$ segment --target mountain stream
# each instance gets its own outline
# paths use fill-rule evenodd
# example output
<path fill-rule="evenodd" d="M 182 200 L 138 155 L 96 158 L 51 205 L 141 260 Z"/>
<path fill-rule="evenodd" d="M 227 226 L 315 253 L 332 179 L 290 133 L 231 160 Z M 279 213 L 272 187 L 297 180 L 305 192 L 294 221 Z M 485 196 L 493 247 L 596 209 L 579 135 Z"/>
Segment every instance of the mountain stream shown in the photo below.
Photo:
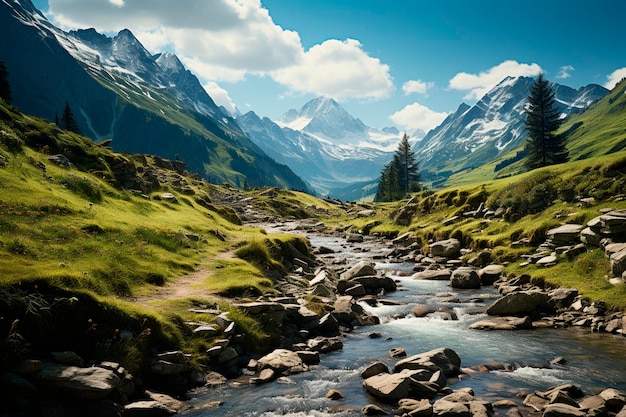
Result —
<path fill-rule="evenodd" d="M 403 303 L 377 307 L 363 306 L 381 319 L 381 325 L 358 328 L 345 338 L 343 350 L 321 356 L 321 365 L 313 366 L 310 371 L 263 385 L 228 385 L 197 391 L 190 400 L 195 409 L 185 414 L 191 416 L 346 416 L 360 416 L 362 407 L 370 403 L 378 404 L 392 414 L 391 405 L 379 403 L 364 390 L 360 373 L 371 363 L 378 361 L 386 363 L 391 370 L 398 359 L 389 358 L 389 349 L 399 347 L 404 348 L 409 356 L 442 347 L 452 348 L 461 358 L 463 369 L 485 364 L 505 364 L 513 371 L 471 372 L 448 382 L 452 389 L 471 387 L 477 399 L 492 401 L 508 399 L 520 404 L 526 394 L 561 384 L 574 383 L 589 395 L 610 387 L 626 391 L 626 337 L 607 334 L 591 333 L 589 329 L 542 329 L 507 331 L 469 330 L 471 324 L 486 317 L 484 310 L 498 295 L 493 287 L 484 287 L 479 290 L 453 290 L 446 281 L 411 280 L 413 264 L 376 262 L 377 269 L 398 281 L 398 291 L 385 295 L 386 299 Z M 376 241 L 367 239 L 363 244 L 348 245 L 343 238 L 313 234 L 306 235 L 314 247 L 325 246 L 336 251 L 331 255 L 335 261 L 345 259 L 348 267 L 361 260 L 369 260 L 388 249 Z M 422 318 L 409 314 L 416 304 L 432 306 L 444 312 Z M 337 402 L 324 397 L 330 389 L 339 390 L 345 397 Z M 562 365 L 549 365 L 549 361 L 561 356 L 567 361 Z M 217 401 L 222 403 L 221 407 L 202 409 L 203 404 Z M 369 338 L 372 333 L 380 333 L 380 338 Z M 450 302 L 455 295 L 461 302 Z M 282 228 L 268 231 L 286 231 Z"/>

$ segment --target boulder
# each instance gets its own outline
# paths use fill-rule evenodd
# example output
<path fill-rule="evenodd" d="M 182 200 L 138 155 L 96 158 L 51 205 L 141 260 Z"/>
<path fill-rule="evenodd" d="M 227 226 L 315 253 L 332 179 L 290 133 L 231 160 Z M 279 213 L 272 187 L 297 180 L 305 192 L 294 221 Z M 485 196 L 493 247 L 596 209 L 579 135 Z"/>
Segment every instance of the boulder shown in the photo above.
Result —
<path fill-rule="evenodd" d="M 323 337 L 316 337 L 316 338 L 308 340 L 307 344 L 309 348 L 313 351 L 321 353 L 328 353 L 339 350 L 343 349 L 343 344 L 342 340 L 338 337 L 333 337 L 329 338 Z"/>
<path fill-rule="evenodd" d="M 626 404 L 626 393 L 612 388 L 610 388 L 603 391 L 599 394 L 605 401 L 605 405 L 609 411 L 617 412 L 621 410 Z"/>
<path fill-rule="evenodd" d="M 485 319 L 472 324 L 469 328 L 471 329 L 484 330 L 509 330 L 532 329 L 533 325 L 529 317 L 525 316 L 526 317 L 497 317 Z"/>
<path fill-rule="evenodd" d="M 386 416 L 390 413 L 379 406 L 374 404 L 368 404 L 361 409 L 361 413 L 364 415 L 369 416 Z"/>
<path fill-rule="evenodd" d="M 626 270 L 626 249 L 623 249 L 618 252 L 614 253 L 610 255 L 610 265 L 612 274 L 617 277 L 621 276 Z"/>
<path fill-rule="evenodd" d="M 442 281 L 449 280 L 452 275 L 452 271 L 449 269 L 438 269 L 436 270 L 425 270 L 412 275 L 412 278 L 418 280 L 440 280 Z"/>
<path fill-rule="evenodd" d="M 308 370 L 308 367 L 304 363 L 301 357 L 295 352 L 284 349 L 277 349 L 272 352 L 259 359 L 257 365 L 257 369 L 259 372 L 267 368 L 274 370 L 278 374 L 286 375 L 303 372 Z"/>
<path fill-rule="evenodd" d="M 156 417 L 169 416 L 177 413 L 176 411 L 171 409 L 157 401 L 151 400 L 146 400 L 142 401 L 138 401 L 127 404 L 124 407 L 124 411 L 123 415 L 126 417 Z"/>
<path fill-rule="evenodd" d="M 367 392 L 384 402 L 396 402 L 403 398 L 431 398 L 435 396 L 438 388 L 434 383 L 420 381 L 413 377 L 421 373 L 418 371 L 405 370 L 399 373 L 389 374 L 384 373 L 376 375 L 366 379 L 363 383 L 363 385 Z"/>
<path fill-rule="evenodd" d="M 377 272 L 374 267 L 374 263 L 366 261 L 360 261 L 345 272 L 341 276 L 341 278 L 347 280 L 351 280 L 357 277 L 364 276 L 372 275 L 376 276 Z"/>
<path fill-rule="evenodd" d="M 560 309 L 566 308 L 570 306 L 575 300 L 578 295 L 578 290 L 574 288 L 559 287 L 549 292 L 550 302 L 552 304 L 556 307 Z"/>
<path fill-rule="evenodd" d="M 584 226 L 575 224 L 566 224 L 559 227 L 548 230 L 546 234 L 549 239 L 558 246 L 563 245 L 573 244 L 579 242 L 579 236 L 581 232 L 584 228 Z"/>
<path fill-rule="evenodd" d="M 503 316 L 526 315 L 531 313 L 536 310 L 549 301 L 549 295 L 545 293 L 536 291 L 527 291 L 523 292 L 516 292 L 510 293 L 498 299 L 486 310 L 489 315 Z"/>
<path fill-rule="evenodd" d="M 435 401 L 433 405 L 433 415 L 440 417 L 471 417 L 469 406 L 463 403 L 456 402 L 440 399 Z"/>
<path fill-rule="evenodd" d="M 398 372 L 406 369 L 411 370 L 419 370 L 424 369 L 433 373 L 440 370 L 447 376 L 451 376 L 458 375 L 460 372 L 461 358 L 451 349 L 447 348 L 440 348 L 434 350 L 411 356 L 401 360 L 395 364 L 394 371 Z"/>
<path fill-rule="evenodd" d="M 572 405 L 561 403 L 556 403 L 552 404 L 548 404 L 545 408 L 543 412 L 543 417 L 586 417 L 586 413 L 578 407 Z"/>
<path fill-rule="evenodd" d="M 45 363 L 42 368 L 33 375 L 36 381 L 48 391 L 61 393 L 61 394 L 72 398 L 90 400 L 97 400 L 105 398 L 115 390 L 121 387 L 122 383 L 120 379 L 114 371 L 98 367 L 82 368 L 58 364 Z"/>
<path fill-rule="evenodd" d="M 478 275 L 480 278 L 481 285 L 485 286 L 492 285 L 501 278 L 501 276 L 504 270 L 504 266 L 500 265 L 492 264 L 493 265 L 488 265 L 478 271 Z"/>
<path fill-rule="evenodd" d="M 276 379 L 277 378 L 277 374 L 275 370 L 270 368 L 265 368 L 260 372 L 258 377 L 255 377 L 250 379 L 250 383 L 253 384 L 258 385 L 267 383 L 272 381 Z"/>
<path fill-rule="evenodd" d="M 594 231 L 591 227 L 587 227 L 581 231 L 580 236 L 580 241 L 589 246 L 598 247 L 600 246 L 600 242 L 602 237 L 598 232 Z"/>
<path fill-rule="evenodd" d="M 455 257 L 460 253 L 461 245 L 460 240 L 453 238 L 444 240 L 433 243 L 429 246 L 429 251 L 430 255 L 435 257 L 439 256 L 447 258 L 451 258 Z"/>
<path fill-rule="evenodd" d="M 479 289 L 481 286 L 481 280 L 476 270 L 470 267 L 460 267 L 453 272 L 450 281 L 450 285 L 452 288 L 463 289 Z"/>
<path fill-rule="evenodd" d="M 366 379 L 373 376 L 384 373 L 389 373 L 389 371 L 388 366 L 381 362 L 375 362 L 367 367 L 361 374 L 362 379 Z"/>

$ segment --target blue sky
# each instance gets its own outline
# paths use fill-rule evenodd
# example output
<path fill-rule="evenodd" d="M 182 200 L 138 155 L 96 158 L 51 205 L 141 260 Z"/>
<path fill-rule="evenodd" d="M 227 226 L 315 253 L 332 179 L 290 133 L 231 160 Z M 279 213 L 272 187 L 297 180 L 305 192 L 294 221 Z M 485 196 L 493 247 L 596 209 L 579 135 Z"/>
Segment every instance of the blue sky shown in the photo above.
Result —
<path fill-rule="evenodd" d="M 369 125 L 379 127 L 396 126 L 402 130 L 433 128 L 462 102 L 472 104 L 507 75 L 533 75 L 541 71 L 548 79 L 576 88 L 592 83 L 610 87 L 626 75 L 623 18 L 626 14 L 626 3 L 619 0 L 532 0 L 503 2 L 499 0 L 395 0 L 175 0 L 35 0 L 34 4 L 54 23 L 65 29 L 94 27 L 101 32 L 113 34 L 123 28 L 129 28 L 151 52 L 171 51 L 176 53 L 218 103 L 275 119 L 291 108 L 299 108 L 309 99 L 319 96 L 334 97 L 353 115 Z"/>

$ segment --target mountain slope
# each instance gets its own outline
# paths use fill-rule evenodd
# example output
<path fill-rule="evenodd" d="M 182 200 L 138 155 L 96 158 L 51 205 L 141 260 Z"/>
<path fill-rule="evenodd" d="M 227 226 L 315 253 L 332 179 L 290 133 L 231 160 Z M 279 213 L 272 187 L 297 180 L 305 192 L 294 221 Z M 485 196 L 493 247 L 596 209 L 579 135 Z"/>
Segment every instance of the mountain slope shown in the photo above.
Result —
<path fill-rule="evenodd" d="M 436 185 L 444 183 L 448 177 L 457 172 L 476 168 L 487 163 L 517 147 L 528 138 L 524 126 L 524 108 L 529 89 L 535 79 L 527 77 L 507 77 L 490 91 L 473 106 L 462 104 L 456 112 L 446 118 L 442 124 L 428 133 L 423 140 L 417 143 L 414 148 L 418 156 L 424 179 L 429 179 Z M 609 91 L 598 85 L 591 85 L 575 90 L 565 86 L 555 84 L 557 104 L 564 116 L 582 111 L 595 101 L 605 96 Z"/>
<path fill-rule="evenodd" d="M 206 93 L 195 76 L 188 71 L 174 55 L 165 53 L 152 56 L 127 29 L 111 39 L 91 29 L 66 33 L 50 24 L 34 7 L 29 0 L 0 2 L 0 53 L 8 68 L 15 104 L 26 112 L 52 120 L 68 100 L 82 132 L 96 140 L 112 138 L 112 147 L 117 151 L 154 154 L 172 159 L 179 158 L 187 163 L 190 171 L 198 173 L 211 182 L 247 183 L 253 186 L 269 185 L 306 190 L 306 184 L 287 167 L 276 163 L 244 134 L 234 120 L 226 116 Z"/>
<path fill-rule="evenodd" d="M 307 102 L 300 110 L 291 109 L 276 122 L 266 118 L 261 118 L 253 112 L 238 117 L 237 121 L 250 138 L 275 159 L 290 166 L 295 172 L 309 183 L 320 195 L 327 195 L 344 200 L 355 200 L 371 194 L 371 183 L 376 182 L 384 165 L 391 159 L 401 136 L 400 132 L 394 128 L 377 129 L 367 126 L 358 119 L 353 117 L 333 99 L 320 97 Z"/>

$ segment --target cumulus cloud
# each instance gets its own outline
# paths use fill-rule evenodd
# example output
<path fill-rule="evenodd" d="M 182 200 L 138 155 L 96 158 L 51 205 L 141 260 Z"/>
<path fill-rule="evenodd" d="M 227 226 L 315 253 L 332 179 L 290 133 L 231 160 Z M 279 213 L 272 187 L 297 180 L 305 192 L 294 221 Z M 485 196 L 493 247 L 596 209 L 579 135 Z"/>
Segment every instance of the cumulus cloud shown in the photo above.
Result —
<path fill-rule="evenodd" d="M 559 72 L 556 77 L 556 78 L 561 79 L 563 79 L 571 77 L 570 71 L 571 72 L 575 70 L 574 66 L 569 65 L 565 65 L 567 66 L 562 66 Z"/>
<path fill-rule="evenodd" d="M 420 129 L 426 132 L 438 126 L 448 115 L 447 113 L 434 111 L 427 107 L 419 103 L 415 102 L 415 103 L 408 105 L 390 116 L 390 119 L 397 125 L 403 129 L 408 130 Z"/>
<path fill-rule="evenodd" d="M 403 84 L 402 89 L 405 95 L 408 95 L 414 93 L 416 94 L 427 95 L 428 90 L 434 87 L 435 83 L 433 82 L 424 82 L 420 80 L 409 80 Z"/>
<path fill-rule="evenodd" d="M 204 83 L 203 87 L 218 106 L 222 106 L 227 109 L 230 113 L 234 115 L 236 111 L 236 106 L 229 95 L 227 91 L 214 82 L 209 82 L 205 84 Z"/>
<path fill-rule="evenodd" d="M 363 50 L 360 41 L 349 39 L 343 41 L 332 39 L 311 47 L 303 56 L 302 61 L 297 64 L 271 73 L 272 78 L 295 92 L 310 93 L 331 97 L 339 100 L 350 98 L 381 99 L 388 97 L 394 89 L 388 65 L 382 63 L 379 59 L 371 57 Z"/>
<path fill-rule="evenodd" d="M 626 67 L 622 67 L 624 68 L 617 69 L 607 76 L 607 81 L 604 85 L 604 87 L 610 90 L 614 88 L 616 84 L 626 77 Z"/>
<path fill-rule="evenodd" d="M 456 74 L 449 82 L 449 88 L 464 91 L 469 91 L 464 98 L 468 100 L 479 99 L 507 76 L 535 76 L 542 72 L 541 68 L 537 63 L 527 64 L 519 63 L 513 60 L 507 60 L 489 69 L 478 74 L 471 74 L 464 72 Z"/>

